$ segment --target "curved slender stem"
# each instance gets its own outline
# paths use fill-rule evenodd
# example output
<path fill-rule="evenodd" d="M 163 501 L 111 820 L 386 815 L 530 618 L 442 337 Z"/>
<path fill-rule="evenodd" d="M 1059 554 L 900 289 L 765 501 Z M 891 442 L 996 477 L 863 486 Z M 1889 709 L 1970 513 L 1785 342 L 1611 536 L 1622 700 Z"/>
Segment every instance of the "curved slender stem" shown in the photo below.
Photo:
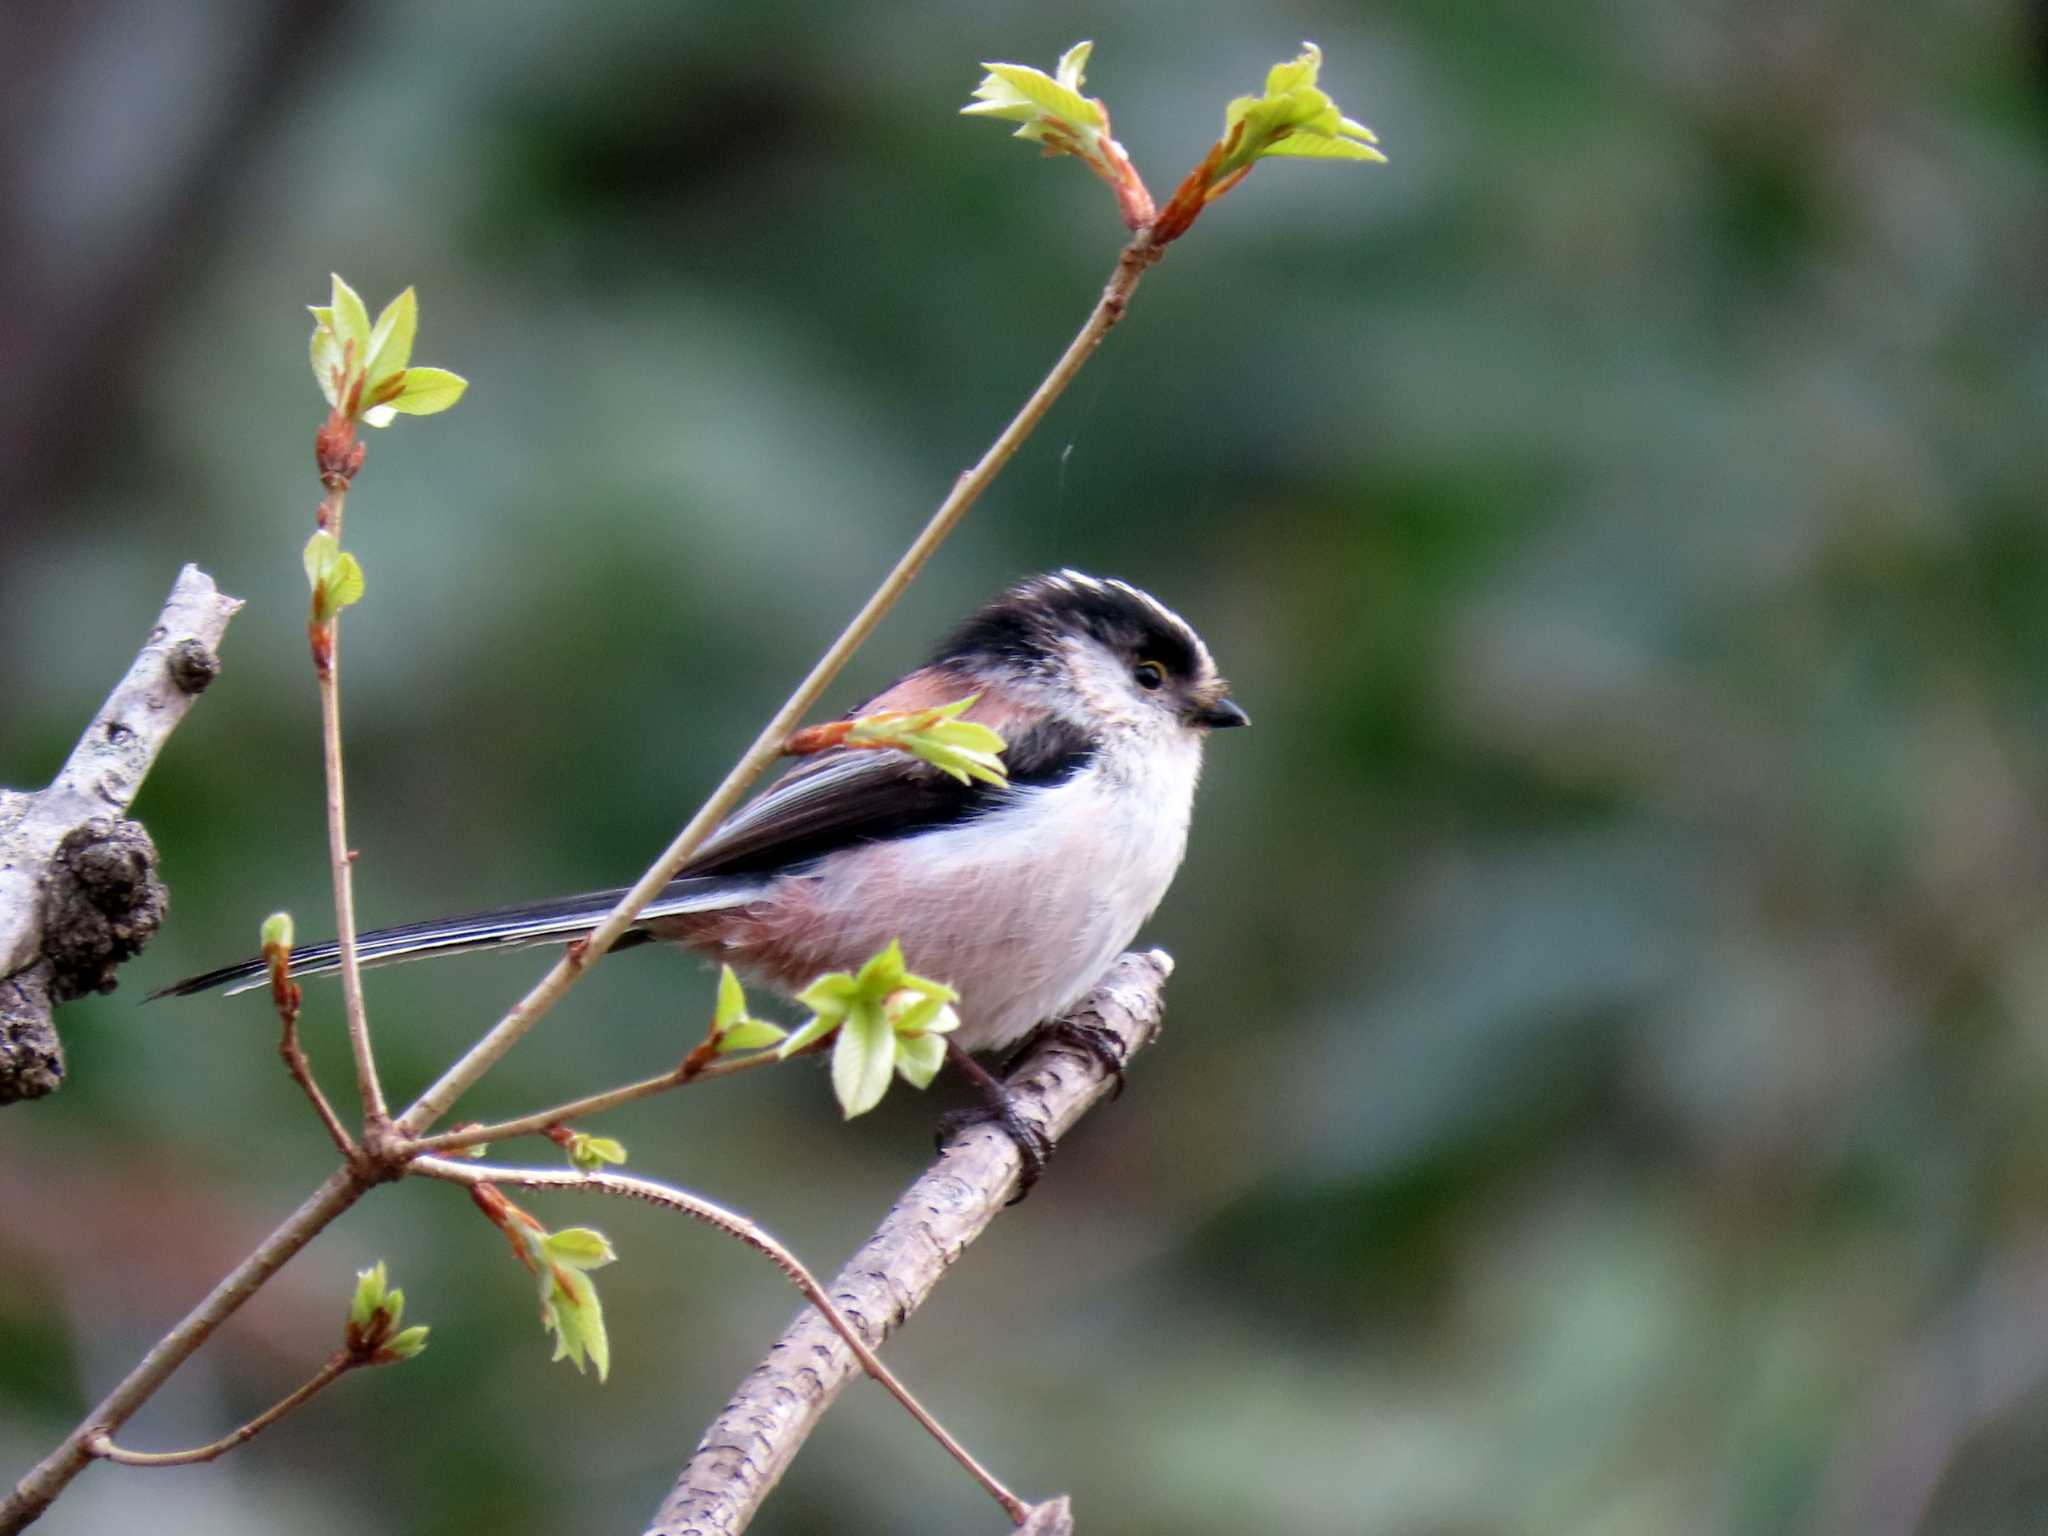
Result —
<path fill-rule="evenodd" d="M 182 1466 L 211 1461 L 243 1444 L 317 1394 L 360 1363 L 343 1350 L 330 1358 L 313 1378 L 261 1414 L 220 1439 L 203 1446 L 177 1451 L 153 1453 L 131 1451 L 116 1445 L 105 1432 L 93 1437 L 86 1446 L 93 1456 L 127 1466 L 143 1468 Z"/>
<path fill-rule="evenodd" d="M 752 1221 L 721 1206 L 665 1184 L 624 1174 L 512 1168 L 423 1157 L 411 1166 L 420 1174 L 473 1186 L 507 1184 L 515 1187 L 583 1190 L 637 1200 L 682 1213 L 724 1232 L 772 1261 L 838 1333 L 868 1375 L 878 1381 L 957 1462 L 1004 1508 L 1014 1525 L 1023 1522 L 1028 1508 L 953 1437 L 921 1404 L 873 1352 L 809 1270 L 791 1251 Z"/>
<path fill-rule="evenodd" d="M 271 988 L 273 1004 L 281 1022 L 280 1055 L 289 1073 L 299 1085 L 343 1158 L 353 1161 L 360 1153 L 347 1130 L 342 1124 L 320 1086 L 300 1043 L 297 1026 L 302 999 L 300 989 L 289 978 L 288 957 L 280 961 L 266 946 L 265 954 L 271 965 Z"/>

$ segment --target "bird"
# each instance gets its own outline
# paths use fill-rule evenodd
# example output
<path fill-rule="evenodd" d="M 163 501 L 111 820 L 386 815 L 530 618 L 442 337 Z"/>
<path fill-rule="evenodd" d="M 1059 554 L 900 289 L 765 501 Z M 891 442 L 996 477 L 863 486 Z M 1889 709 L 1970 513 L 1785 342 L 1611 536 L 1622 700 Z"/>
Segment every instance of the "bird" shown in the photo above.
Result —
<path fill-rule="evenodd" d="M 1250 721 L 1189 622 L 1137 586 L 1068 569 L 1019 580 L 959 623 L 924 664 L 850 711 L 848 717 L 931 708 L 976 696 L 961 718 L 982 722 L 1003 737 L 1007 783 L 962 782 L 909 753 L 838 747 L 804 758 L 725 820 L 640 915 L 618 945 L 673 940 L 790 995 L 826 972 L 853 970 L 895 940 L 911 969 L 960 993 L 949 1053 L 1002 1050 L 1077 1004 L 1156 910 L 1182 863 L 1207 736 Z M 370 966 L 466 952 L 572 942 L 596 928 L 624 888 L 382 928 L 358 937 L 359 963 Z M 251 959 L 173 983 L 153 998 L 264 985 L 267 962 Z M 330 942 L 294 952 L 291 971 L 301 977 L 339 969 L 339 948 Z"/>

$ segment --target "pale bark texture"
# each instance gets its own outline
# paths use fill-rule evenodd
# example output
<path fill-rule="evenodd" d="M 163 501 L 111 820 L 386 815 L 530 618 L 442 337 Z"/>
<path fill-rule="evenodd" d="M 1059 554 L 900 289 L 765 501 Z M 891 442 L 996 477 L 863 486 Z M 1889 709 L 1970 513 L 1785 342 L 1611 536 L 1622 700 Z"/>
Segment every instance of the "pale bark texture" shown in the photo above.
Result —
<path fill-rule="evenodd" d="M 837 1394 L 861 1372 L 847 1345 L 816 1311 L 807 1307 L 745 1380 L 708 1430 L 646 1531 L 648 1536 L 728 1536 L 743 1531 Z M 977 1126 L 951 1139 L 934 1166 L 907 1188 L 878 1230 L 844 1267 L 828 1290 L 869 1345 L 875 1349 L 920 1306 L 954 1262 L 1001 1211 L 1016 1189 L 1021 1158 L 1010 1138 L 992 1126 Z M 1025 1117 L 1056 1140 L 1112 1088 L 1109 1074 L 1093 1053 L 1053 1036 L 1033 1049 L 1006 1081 Z M 1131 1054 L 1157 1036 L 1163 1011 L 1162 990 L 1173 964 L 1162 950 L 1122 955 L 1068 1018 L 1109 1031 Z M 1062 1499 L 1036 1510 L 1041 1530 L 1058 1531 L 1067 1515 Z"/>
<path fill-rule="evenodd" d="M 206 574 L 187 564 L 130 669 L 99 710 L 51 785 L 35 793 L 0 790 L 0 1105 L 49 1094 L 62 1084 L 65 1062 L 52 1018 L 53 1005 L 114 986 L 114 968 L 139 951 L 161 921 L 167 901 L 148 834 L 125 814 L 169 734 L 218 671 L 218 646 L 240 601 L 221 594 Z"/>

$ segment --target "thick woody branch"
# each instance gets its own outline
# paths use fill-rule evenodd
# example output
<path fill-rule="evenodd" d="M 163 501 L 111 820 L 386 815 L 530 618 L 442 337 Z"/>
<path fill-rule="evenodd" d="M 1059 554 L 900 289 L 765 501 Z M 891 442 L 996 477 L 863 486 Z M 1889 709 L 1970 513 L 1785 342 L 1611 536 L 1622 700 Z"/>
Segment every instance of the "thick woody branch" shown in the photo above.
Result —
<path fill-rule="evenodd" d="M 220 593 L 208 575 L 187 564 L 129 671 L 108 697 L 51 785 L 36 793 L 0 792 L 0 1104 L 47 1095 L 60 1085 L 65 1067 L 50 1013 L 54 1004 L 113 987 L 115 967 L 138 952 L 161 920 L 167 897 L 156 875 L 156 853 L 141 825 L 124 817 L 165 740 L 219 669 L 217 649 L 240 601 Z"/>
<path fill-rule="evenodd" d="M 744 1530 L 823 1414 L 861 1367 L 843 1339 L 816 1311 L 806 1308 L 743 1383 L 709 1428 L 649 1526 L 645 1536 L 733 1536 Z M 999 1128 L 980 1125 L 952 1139 L 935 1165 L 909 1187 L 874 1234 L 828 1287 L 835 1304 L 874 1349 L 919 1308 L 958 1257 L 988 1226 L 1016 1190 L 1022 1165 L 1017 1148 Z M 1112 1085 L 1095 1055 L 1054 1038 L 1034 1049 L 1005 1083 L 1023 1115 L 1057 1141 Z M 1163 1011 L 1163 987 L 1173 963 L 1163 951 L 1122 955 L 1069 1018 L 1106 1029 L 1132 1053 L 1156 1037 Z M 1042 1529 L 1059 1528 L 1048 1507 Z"/>

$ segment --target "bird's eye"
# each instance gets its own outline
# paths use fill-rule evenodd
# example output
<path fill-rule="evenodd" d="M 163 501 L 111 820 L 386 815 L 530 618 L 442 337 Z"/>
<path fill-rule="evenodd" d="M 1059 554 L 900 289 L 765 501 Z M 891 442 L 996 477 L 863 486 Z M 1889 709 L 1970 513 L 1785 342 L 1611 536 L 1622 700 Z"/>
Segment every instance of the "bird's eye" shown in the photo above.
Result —
<path fill-rule="evenodd" d="M 1154 691 L 1161 687 L 1166 679 L 1166 670 L 1158 661 L 1142 660 L 1134 668 L 1133 675 L 1136 682 L 1147 691 Z"/>

